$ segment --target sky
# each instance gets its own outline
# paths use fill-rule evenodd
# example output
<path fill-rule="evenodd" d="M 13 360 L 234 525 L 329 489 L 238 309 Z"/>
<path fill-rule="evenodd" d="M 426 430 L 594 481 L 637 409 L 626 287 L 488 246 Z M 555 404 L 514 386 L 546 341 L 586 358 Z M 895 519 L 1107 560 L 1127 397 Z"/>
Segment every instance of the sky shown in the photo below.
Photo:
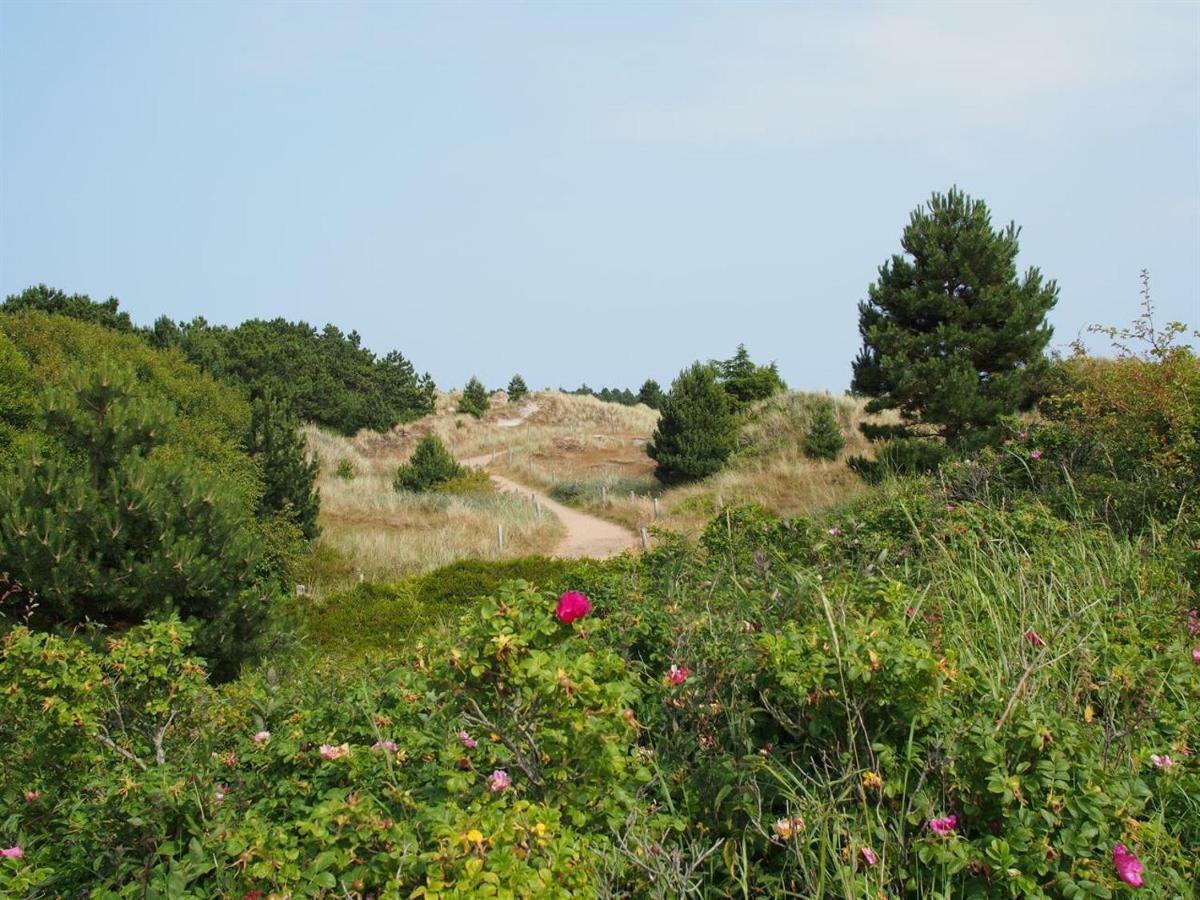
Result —
<path fill-rule="evenodd" d="M 1138 313 L 1139 270 L 1148 269 L 1158 316 L 1200 326 L 1200 3 L 1068 4 L 764 3 L 65 3 L 0 0 L 0 294 L 41 282 L 99 299 L 115 295 L 137 323 L 201 316 L 222 323 L 280 316 L 357 330 L 375 352 L 398 349 L 447 389 L 475 374 L 496 388 L 520 371 L 532 387 L 637 386 L 649 376 L 665 384 L 693 359 L 727 358 L 742 341 L 757 361 L 775 361 L 792 387 L 843 391 L 858 347 L 857 304 L 898 244 L 911 210 L 953 185 L 988 203 L 995 223 L 1021 226 L 1020 267 L 1036 266 L 1061 286 L 1053 343 L 1063 347 L 1091 323 L 1126 324 Z"/>

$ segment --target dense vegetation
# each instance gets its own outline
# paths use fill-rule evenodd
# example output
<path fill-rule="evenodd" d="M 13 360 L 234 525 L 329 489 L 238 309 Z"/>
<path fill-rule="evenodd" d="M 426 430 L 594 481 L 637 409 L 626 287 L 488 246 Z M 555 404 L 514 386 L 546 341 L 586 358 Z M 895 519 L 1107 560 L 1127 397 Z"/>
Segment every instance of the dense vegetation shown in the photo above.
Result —
<path fill-rule="evenodd" d="M 161 316 L 150 328 L 135 329 L 126 313 L 119 312 L 116 298 L 98 304 L 84 295 L 68 295 L 42 285 L 6 298 L 0 312 L 37 310 L 91 322 L 122 332 L 138 333 L 155 349 L 179 348 L 190 362 L 218 379 L 235 385 L 249 398 L 256 399 L 269 394 L 287 406 L 290 415 L 349 435 L 363 428 L 383 431 L 433 411 L 434 384 L 428 374 L 418 377 L 411 363 L 395 350 L 380 358 L 363 346 L 357 331 L 346 334 L 331 324 L 320 330 L 303 322 L 249 320 L 235 327 L 212 325 L 201 317 L 182 324 Z"/>
<path fill-rule="evenodd" d="M 177 354 L 157 353 L 137 337 L 55 315 L 26 312 L 0 316 L 0 356 L 16 399 L 2 411 L 6 449 L 0 462 L 0 568 L 5 618 L 47 628 L 68 628 L 90 623 L 118 629 L 150 617 L 176 613 L 193 627 L 197 649 L 223 678 L 236 672 L 238 662 L 256 652 L 268 627 L 270 602 L 285 581 L 288 562 L 298 554 L 302 527 L 283 505 L 271 501 L 268 471 L 243 447 L 254 417 L 241 395 L 203 375 Z"/>
<path fill-rule="evenodd" d="M 268 894 L 478 897 L 502 887 L 517 896 L 1114 896 L 1142 881 L 1152 896 L 1193 896 L 1200 885 L 1195 848 L 1200 842 L 1200 645 L 1193 507 L 1164 520 L 1153 503 L 1141 504 L 1137 529 L 1110 529 L 1104 502 L 1066 505 L 1067 489 L 1101 457 L 1060 449 L 1088 445 L 1107 458 L 1144 457 L 1121 485 L 1178 485 L 1179 460 L 1145 457 L 1143 428 L 1106 429 L 1084 412 L 1090 393 L 1145 384 L 1163 397 L 1196 396 L 1200 367 L 1186 349 L 1132 365 L 1061 364 L 1063 412 L 937 477 L 898 479 L 818 520 L 779 520 L 757 508 L 726 509 L 694 547 L 664 535 L 653 553 L 606 563 L 529 563 L 518 572 L 479 563 L 390 588 L 365 586 L 320 608 L 321 657 L 293 652 L 225 687 L 211 688 L 187 649 L 188 627 L 171 621 L 128 631 L 101 647 L 13 627 L 3 642 L 1 731 L 9 748 L 0 789 L 14 811 L 3 836 L 24 855 L 2 862 L 0 888 L 19 897 L 110 890 L 200 896 Z M 1061 480 L 1012 477 L 1039 468 Z"/>
<path fill-rule="evenodd" d="M 971 383 L 955 354 L 943 354 L 951 393 L 902 405 L 900 435 L 859 467 L 876 486 L 813 517 L 781 518 L 755 504 L 720 508 L 697 541 L 660 531 L 650 552 L 605 561 L 470 561 L 392 585 L 366 583 L 331 596 L 291 598 L 289 570 L 316 511 L 304 502 L 316 468 L 299 454 L 290 404 L 280 402 L 269 370 L 252 393 L 217 379 L 176 339 L 152 342 L 70 298 L 47 294 L 0 320 L 0 608 L 0 799 L 0 895 L 19 897 L 906 897 L 1114 897 L 1144 886 L 1152 897 L 1197 897 L 1200 880 L 1200 362 L 1175 325 L 1155 329 L 1148 304 L 1111 359 L 1034 360 Z M 666 481 L 710 476 L 736 452 L 779 437 L 755 416 L 803 406 L 805 429 L 792 454 L 836 459 L 845 437 L 830 398 L 775 397 L 783 381 L 740 348 L 731 361 L 692 365 L 675 380 L 648 450 Z M 918 258 L 927 226 L 957 260 L 950 233 L 969 233 L 993 270 L 1007 273 L 1016 230 L 994 234 L 981 208 L 956 195 L 914 220 L 905 246 Z M 1049 296 L 1034 278 L 943 295 L 914 274 L 910 289 L 952 320 L 981 296 L 1009 296 L 1017 332 Z M 399 490 L 473 490 L 472 480 L 431 433 L 395 477 Z M 921 323 L 904 314 L 866 329 L 869 346 L 920 344 Z M 900 400 L 903 364 L 868 349 L 881 408 Z M 913 263 L 896 258 L 871 296 L 883 310 L 891 277 Z M 242 336 L 293 333 L 252 324 Z"/>

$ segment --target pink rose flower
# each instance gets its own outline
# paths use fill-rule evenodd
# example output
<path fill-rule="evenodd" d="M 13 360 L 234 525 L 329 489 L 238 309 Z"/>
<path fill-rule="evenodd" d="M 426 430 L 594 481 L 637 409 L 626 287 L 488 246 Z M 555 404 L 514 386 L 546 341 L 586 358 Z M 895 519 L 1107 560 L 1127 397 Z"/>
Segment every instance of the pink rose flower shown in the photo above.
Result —
<path fill-rule="evenodd" d="M 835 526 L 828 529 L 828 534 L 832 536 L 836 537 L 841 535 L 841 530 L 839 526 Z"/>
<path fill-rule="evenodd" d="M 0 849 L 0 858 L 22 858 L 24 854 L 23 849 L 19 846 L 14 846 L 9 848 Z"/>
<path fill-rule="evenodd" d="M 1123 843 L 1117 843 L 1113 849 L 1113 862 L 1119 878 L 1126 883 L 1134 887 L 1141 887 L 1144 883 L 1142 875 L 1143 865 L 1134 854 L 1129 851 Z"/>
<path fill-rule="evenodd" d="M 501 792 L 507 789 L 511 786 L 511 779 L 505 770 L 497 769 L 489 776 L 488 781 L 489 787 L 492 792 Z"/>
<path fill-rule="evenodd" d="M 395 742 L 391 740 L 386 740 L 382 742 L 377 741 L 372 744 L 372 749 L 385 749 L 391 753 L 395 753 L 397 750 L 397 746 Z"/>
<path fill-rule="evenodd" d="M 1191 609 L 1188 615 L 1188 625 L 1187 627 L 1189 636 L 1194 636 L 1200 633 L 1200 609 Z"/>
<path fill-rule="evenodd" d="M 1023 441 L 1028 438 L 1028 431 L 1023 431 L 1018 434 L 1018 439 Z"/>
<path fill-rule="evenodd" d="M 260 731 L 255 734 L 252 739 L 252 743 L 257 747 L 262 747 L 271 740 L 271 732 L 263 730 L 265 731 Z"/>
<path fill-rule="evenodd" d="M 878 857 L 870 847 L 864 847 L 859 851 L 863 860 L 867 865 L 872 866 L 876 865 L 878 862 Z"/>
<path fill-rule="evenodd" d="M 456 734 L 459 740 L 466 749 L 475 749 L 477 746 L 477 740 L 471 737 L 467 731 L 461 730 Z"/>
<path fill-rule="evenodd" d="M 1200 664 L 1200 644 L 1197 647 L 1193 649 L 1191 654 L 1194 661 Z"/>
<path fill-rule="evenodd" d="M 1035 630 L 1031 628 L 1024 633 L 1024 636 L 1031 645 L 1036 648 L 1041 648 L 1045 646 L 1045 642 Z"/>
<path fill-rule="evenodd" d="M 1151 754 L 1150 759 L 1154 766 L 1161 769 L 1169 769 L 1174 766 L 1174 762 L 1169 755 L 1165 755 Z"/>
<path fill-rule="evenodd" d="M 25 802 L 31 804 L 36 802 L 40 797 L 40 792 L 36 790 L 27 790 L 24 794 Z"/>
<path fill-rule="evenodd" d="M 587 615 L 591 610 L 592 606 L 587 596 L 579 592 L 570 591 L 561 595 L 556 610 L 556 615 L 559 620 L 568 624 Z"/>
<path fill-rule="evenodd" d="M 1036 459 L 1040 459 L 1043 454 L 1040 449 L 1036 449 L 1030 452 L 1031 458 Z"/>
<path fill-rule="evenodd" d="M 689 671 L 686 667 L 682 667 L 672 664 L 665 677 L 667 682 L 674 686 L 680 685 L 686 681 L 689 675 Z"/>
<path fill-rule="evenodd" d="M 324 759 L 332 761 L 349 755 L 350 749 L 347 743 L 336 746 L 325 744 L 320 745 L 319 752 Z"/>
<path fill-rule="evenodd" d="M 941 837 L 949 836 L 955 830 L 957 822 L 956 814 L 945 817 L 930 819 L 928 826 L 934 833 Z"/>

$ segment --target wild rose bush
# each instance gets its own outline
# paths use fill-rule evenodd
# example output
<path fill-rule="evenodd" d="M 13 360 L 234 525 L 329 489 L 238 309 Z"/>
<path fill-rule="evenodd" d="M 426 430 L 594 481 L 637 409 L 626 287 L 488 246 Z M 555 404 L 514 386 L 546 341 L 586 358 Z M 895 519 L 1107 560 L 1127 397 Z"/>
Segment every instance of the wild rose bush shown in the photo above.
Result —
<path fill-rule="evenodd" d="M 0 737 L 6 749 L 0 792 L 9 814 L 0 824 L 0 864 L 0 894 L 16 896 L 299 896 L 827 896 L 1112 896 L 1141 887 L 1149 896 L 1194 896 L 1200 883 L 1194 848 L 1200 845 L 1200 681 L 1200 602 L 1160 535 L 1117 536 L 1090 521 L 1066 520 L 1031 496 L 997 506 L 948 494 L 933 480 L 893 483 L 821 520 L 780 521 L 761 510 L 729 510 L 715 521 L 698 548 L 667 537 L 647 556 L 554 573 L 577 597 L 505 582 L 472 607 L 456 628 L 419 634 L 392 659 L 290 656 L 214 689 L 188 650 L 189 630 L 170 620 L 91 642 L 9 630 L 0 657 Z"/>

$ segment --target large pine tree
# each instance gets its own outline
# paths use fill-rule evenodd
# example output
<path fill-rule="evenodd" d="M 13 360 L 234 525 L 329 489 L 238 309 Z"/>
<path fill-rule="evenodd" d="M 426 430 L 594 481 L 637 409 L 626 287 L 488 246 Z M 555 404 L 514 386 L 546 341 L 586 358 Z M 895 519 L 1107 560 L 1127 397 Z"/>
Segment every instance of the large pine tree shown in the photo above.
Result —
<path fill-rule="evenodd" d="M 659 422 L 646 451 L 657 463 L 656 475 L 662 482 L 669 483 L 701 478 L 719 471 L 733 452 L 738 431 L 730 397 L 718 382 L 716 373 L 711 366 L 696 363 L 679 374 L 662 404 Z"/>
<path fill-rule="evenodd" d="M 1035 399 L 1034 391 L 1045 362 L 1044 351 L 1053 332 L 1045 317 L 1056 303 L 1059 289 L 1053 280 L 1045 282 L 1036 267 L 1017 277 L 1018 229 L 1014 223 L 994 231 L 987 206 L 952 187 L 947 195 L 935 194 L 926 205 L 914 211 L 902 237 L 903 255 L 895 255 L 880 267 L 878 281 L 869 287 L 869 299 L 859 304 L 862 350 L 853 365 L 852 390 L 872 397 L 868 411 L 899 410 L 905 432 L 917 425 L 930 426 L 951 445 L 960 445 L 987 434 L 1000 417 L 1028 407 Z"/>

